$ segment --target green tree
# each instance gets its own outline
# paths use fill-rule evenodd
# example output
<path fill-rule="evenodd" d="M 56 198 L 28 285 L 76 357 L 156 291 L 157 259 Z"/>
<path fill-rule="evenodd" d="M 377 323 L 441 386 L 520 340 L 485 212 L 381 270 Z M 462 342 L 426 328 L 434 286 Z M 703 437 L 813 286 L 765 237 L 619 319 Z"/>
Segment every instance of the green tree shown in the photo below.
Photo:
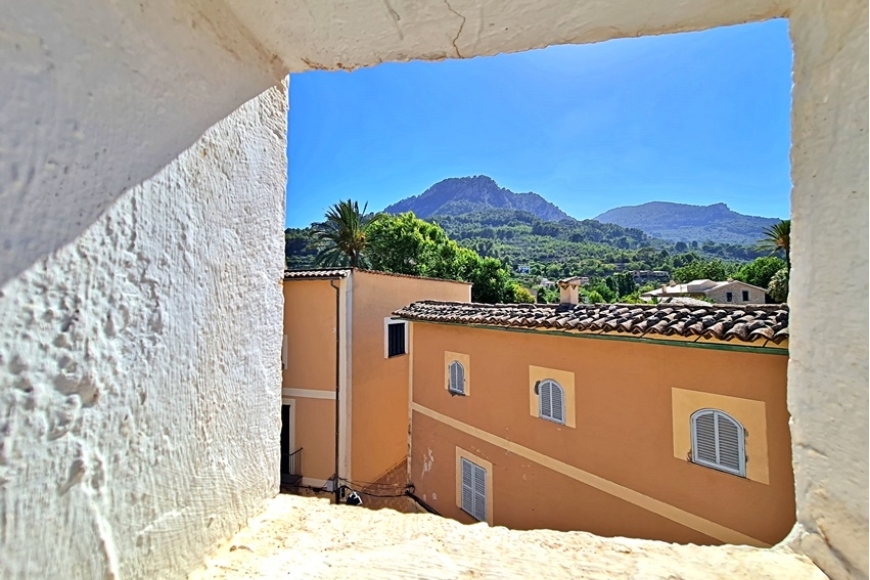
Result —
<path fill-rule="evenodd" d="M 727 278 L 728 270 L 723 262 L 719 260 L 696 260 L 676 269 L 672 275 L 674 280 L 680 283 L 686 283 L 698 279 L 706 279 L 723 281 Z"/>
<path fill-rule="evenodd" d="M 599 292 L 595 290 L 590 290 L 583 293 L 582 295 L 586 300 L 587 303 L 592 304 L 600 304 L 609 302 Z"/>
<path fill-rule="evenodd" d="M 617 273 L 613 275 L 613 277 L 616 286 L 615 290 L 618 297 L 621 297 L 629 295 L 636 290 L 637 286 L 632 275 L 628 273 Z"/>
<path fill-rule="evenodd" d="M 734 279 L 740 280 L 763 288 L 767 288 L 775 274 L 781 270 L 787 267 L 786 262 L 779 258 L 775 257 L 764 257 L 756 259 L 752 262 L 741 267 L 734 276 Z"/>
<path fill-rule="evenodd" d="M 439 249 L 450 241 L 441 227 L 417 218 L 411 211 L 394 216 L 386 216 L 372 226 L 370 234 L 372 252 L 371 261 L 372 268 L 377 270 L 412 275 L 432 275 L 431 270 L 435 269 L 433 262 L 439 254 Z"/>
<path fill-rule="evenodd" d="M 764 230 L 764 237 L 758 243 L 758 248 L 763 251 L 769 251 L 771 256 L 779 252 L 783 252 L 785 257 L 785 261 L 790 267 L 790 219 L 781 221 L 769 227 Z"/>
<path fill-rule="evenodd" d="M 515 303 L 535 303 L 536 300 L 534 295 L 530 291 L 524 287 L 520 286 L 516 286 L 514 294 L 515 294 Z"/>
<path fill-rule="evenodd" d="M 347 200 L 338 202 L 329 208 L 325 215 L 325 222 L 312 225 L 313 235 L 319 249 L 316 259 L 318 264 L 326 266 L 338 266 L 365 267 L 369 265 L 367 253 L 369 249 L 369 236 L 374 224 L 383 218 L 383 214 L 366 215 L 367 203 L 361 211 L 356 201 Z"/>
<path fill-rule="evenodd" d="M 790 272 L 788 268 L 783 268 L 775 273 L 769 282 L 768 292 L 773 300 L 780 303 L 785 303 L 788 297 Z"/>
<path fill-rule="evenodd" d="M 516 302 L 516 285 L 511 279 L 510 274 L 498 259 L 491 258 L 481 259 L 466 281 L 472 282 L 472 298 L 473 302 L 494 303 L 511 303 Z"/>

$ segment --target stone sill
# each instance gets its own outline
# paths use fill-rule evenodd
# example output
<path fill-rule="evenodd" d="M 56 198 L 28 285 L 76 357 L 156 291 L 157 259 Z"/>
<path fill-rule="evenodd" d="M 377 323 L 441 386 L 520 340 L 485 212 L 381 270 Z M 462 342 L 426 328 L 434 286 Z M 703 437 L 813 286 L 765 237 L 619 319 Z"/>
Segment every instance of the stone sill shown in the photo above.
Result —
<path fill-rule="evenodd" d="M 204 567 L 191 574 L 190 580 L 229 580 L 286 578 L 303 579 L 365 579 L 408 578 L 445 579 L 467 578 L 512 579 L 544 578 L 548 580 L 567 579 L 729 580 L 754 579 L 822 580 L 828 578 L 807 558 L 784 547 L 761 549 L 744 546 L 696 546 L 623 538 L 604 538 L 583 532 L 518 531 L 478 524 L 469 526 L 428 514 L 401 514 L 395 511 L 331 505 L 328 500 L 281 495 L 269 502 L 266 511 L 208 558 Z"/>

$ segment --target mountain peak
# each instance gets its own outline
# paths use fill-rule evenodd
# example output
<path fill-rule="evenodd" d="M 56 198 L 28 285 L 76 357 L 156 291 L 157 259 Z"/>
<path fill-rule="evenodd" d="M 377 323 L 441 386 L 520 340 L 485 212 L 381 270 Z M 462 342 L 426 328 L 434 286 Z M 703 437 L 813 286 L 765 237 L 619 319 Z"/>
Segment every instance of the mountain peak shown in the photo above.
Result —
<path fill-rule="evenodd" d="M 428 219 L 436 215 L 462 215 L 473 212 L 501 209 L 526 211 L 545 221 L 558 221 L 566 219 L 573 219 L 556 206 L 534 192 L 516 193 L 506 188 L 500 187 L 494 179 L 485 175 L 447 178 L 435 184 L 419 195 L 406 198 L 385 208 L 384 212 L 393 214 L 412 211 L 421 219 Z"/>

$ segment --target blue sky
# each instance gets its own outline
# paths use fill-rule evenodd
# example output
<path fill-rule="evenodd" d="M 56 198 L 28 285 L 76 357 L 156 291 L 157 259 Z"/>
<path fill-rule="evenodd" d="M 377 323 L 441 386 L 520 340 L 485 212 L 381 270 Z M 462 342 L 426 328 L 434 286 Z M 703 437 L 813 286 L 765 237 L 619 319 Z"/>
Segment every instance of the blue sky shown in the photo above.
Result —
<path fill-rule="evenodd" d="M 614 207 L 661 200 L 705 205 L 722 201 L 740 213 L 785 218 L 789 213 L 791 48 L 785 19 L 700 32 L 610 41 L 592 45 L 557 46 L 529 52 L 463 60 L 385 64 L 352 72 L 310 72 L 291 76 L 288 155 L 287 225 L 299 228 L 322 218 L 326 206 L 347 197 L 369 203 L 369 209 L 378 210 L 402 198 L 419 194 L 442 178 L 484 174 L 515 192 L 535 191 L 579 219 L 590 218 Z"/>

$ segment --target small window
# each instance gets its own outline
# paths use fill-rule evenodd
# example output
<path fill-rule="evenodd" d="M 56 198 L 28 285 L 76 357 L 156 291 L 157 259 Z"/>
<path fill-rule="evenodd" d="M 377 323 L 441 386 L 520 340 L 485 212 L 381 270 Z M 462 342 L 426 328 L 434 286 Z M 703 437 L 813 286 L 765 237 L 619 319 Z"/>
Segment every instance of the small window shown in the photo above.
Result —
<path fill-rule="evenodd" d="M 731 292 L 727 292 L 726 295 L 726 302 L 733 302 L 733 293 Z"/>
<path fill-rule="evenodd" d="M 385 358 L 390 358 L 408 353 L 407 334 L 407 323 L 404 321 L 397 321 L 389 318 L 385 320 Z"/>
<path fill-rule="evenodd" d="M 712 409 L 703 409 L 693 413 L 690 419 L 691 425 L 692 451 L 692 462 L 738 476 L 745 477 L 746 460 L 745 455 L 745 430 L 740 423 L 724 412 Z"/>
<path fill-rule="evenodd" d="M 743 302 L 749 302 L 750 298 L 750 296 L 749 291 L 743 290 L 742 293 L 742 298 Z"/>
<path fill-rule="evenodd" d="M 561 424 L 565 423 L 564 389 L 555 381 L 551 379 L 546 379 L 539 382 L 536 388 L 539 400 L 539 416 L 544 419 Z"/>
<path fill-rule="evenodd" d="M 451 394 L 461 395 L 465 395 L 465 370 L 462 364 L 458 361 L 454 360 L 449 364 L 448 369 L 449 376 L 448 383 L 448 389 Z"/>
<path fill-rule="evenodd" d="M 281 360 L 282 362 L 282 370 L 286 370 L 288 367 L 288 338 L 286 334 L 284 334 L 282 340 Z"/>
<path fill-rule="evenodd" d="M 487 500 L 486 493 L 486 478 L 487 474 L 485 469 L 466 459 L 460 459 L 462 474 L 461 491 L 462 495 L 461 500 L 461 509 L 479 521 L 487 521 L 486 513 L 487 515 L 486 504 Z"/>

